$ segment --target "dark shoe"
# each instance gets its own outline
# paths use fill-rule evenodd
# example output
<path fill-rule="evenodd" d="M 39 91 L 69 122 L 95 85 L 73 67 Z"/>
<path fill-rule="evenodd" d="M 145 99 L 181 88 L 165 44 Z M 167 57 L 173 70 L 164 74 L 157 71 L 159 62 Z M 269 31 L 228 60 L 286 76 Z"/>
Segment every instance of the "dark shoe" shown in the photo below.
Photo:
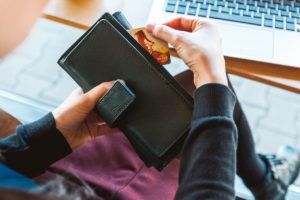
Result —
<path fill-rule="evenodd" d="M 281 147 L 278 151 L 276 155 L 259 155 L 266 164 L 267 166 L 267 172 L 265 180 L 259 185 L 253 186 L 249 188 L 252 192 L 257 200 L 284 200 L 288 189 L 288 186 L 292 184 L 296 179 L 298 175 L 300 167 L 300 158 L 299 153 L 294 147 L 286 145 L 286 146 Z"/>

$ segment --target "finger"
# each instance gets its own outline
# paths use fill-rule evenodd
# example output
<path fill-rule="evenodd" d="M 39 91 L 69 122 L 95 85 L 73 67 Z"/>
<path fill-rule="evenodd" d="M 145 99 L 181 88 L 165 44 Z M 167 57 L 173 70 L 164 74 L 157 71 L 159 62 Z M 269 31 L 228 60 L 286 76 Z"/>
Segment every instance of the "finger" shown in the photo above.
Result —
<path fill-rule="evenodd" d="M 180 18 L 176 18 L 168 22 L 164 23 L 165 25 L 175 29 L 178 30 L 182 31 L 193 32 L 195 31 L 204 24 L 207 23 L 207 20 L 203 19 L 198 19 L 186 18 L 178 17 Z"/>
<path fill-rule="evenodd" d="M 97 126 L 97 131 L 96 135 L 97 133 L 96 137 L 104 135 L 116 133 L 121 131 L 120 130 L 116 128 L 111 128 L 107 125 L 102 125 L 104 126 Z"/>
<path fill-rule="evenodd" d="M 76 99 L 76 98 L 81 96 L 83 93 L 82 89 L 81 88 L 77 88 L 73 90 L 68 96 L 64 102 L 71 101 L 72 99 Z"/>
<path fill-rule="evenodd" d="M 173 28 L 177 30 L 192 32 L 193 25 L 193 21 L 192 19 L 180 18 L 176 18 L 170 21 L 165 23 L 165 25 L 166 25 Z"/>
<path fill-rule="evenodd" d="M 148 24 L 146 27 L 147 31 L 154 35 L 154 36 L 167 42 L 174 46 L 175 42 L 178 37 L 180 33 L 180 32 L 176 30 L 165 25 L 155 24 Z"/>
<path fill-rule="evenodd" d="M 82 88 L 75 88 L 77 89 L 73 90 L 70 96 L 79 96 L 83 95 L 83 91 Z"/>
<path fill-rule="evenodd" d="M 104 82 L 99 85 L 95 87 L 91 90 L 85 94 L 85 99 L 86 97 L 88 101 L 92 108 L 94 107 L 99 99 L 106 94 L 108 90 L 110 90 L 116 81 L 111 81 L 107 82 Z"/>

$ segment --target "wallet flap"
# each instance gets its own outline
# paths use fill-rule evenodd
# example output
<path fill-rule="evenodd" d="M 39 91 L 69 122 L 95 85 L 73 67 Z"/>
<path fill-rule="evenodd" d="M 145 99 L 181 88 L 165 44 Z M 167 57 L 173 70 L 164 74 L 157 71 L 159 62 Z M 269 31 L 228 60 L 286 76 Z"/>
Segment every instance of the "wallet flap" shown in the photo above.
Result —
<path fill-rule="evenodd" d="M 111 127 L 115 127 L 118 119 L 127 108 L 131 105 L 135 98 L 135 96 L 131 90 L 124 84 L 119 80 L 117 80 L 112 87 L 97 103 L 96 107 L 98 112 L 106 123 Z"/>

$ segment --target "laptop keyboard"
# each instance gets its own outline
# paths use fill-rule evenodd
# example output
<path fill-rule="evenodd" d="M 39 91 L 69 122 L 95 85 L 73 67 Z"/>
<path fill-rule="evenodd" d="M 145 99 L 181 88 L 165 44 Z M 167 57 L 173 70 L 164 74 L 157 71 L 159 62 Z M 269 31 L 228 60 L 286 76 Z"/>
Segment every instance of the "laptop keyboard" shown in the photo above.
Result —
<path fill-rule="evenodd" d="M 300 0 L 166 0 L 167 2 L 165 9 L 166 12 L 174 13 L 193 16 L 197 16 L 229 21 L 265 27 L 285 30 L 289 31 L 300 32 Z"/>

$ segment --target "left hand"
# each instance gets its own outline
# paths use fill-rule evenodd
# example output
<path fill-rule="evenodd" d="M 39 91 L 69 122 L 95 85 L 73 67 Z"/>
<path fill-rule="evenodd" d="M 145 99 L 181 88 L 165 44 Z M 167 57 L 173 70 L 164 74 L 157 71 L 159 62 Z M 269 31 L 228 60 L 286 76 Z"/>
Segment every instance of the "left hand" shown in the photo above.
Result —
<path fill-rule="evenodd" d="M 95 106 L 97 102 L 113 85 L 115 81 L 106 82 L 99 85 L 88 92 L 84 94 L 80 88 L 76 90 L 57 108 L 52 112 L 56 122 L 56 127 L 63 135 L 73 150 L 77 148 L 83 144 L 92 140 L 99 136 L 117 131 L 117 129 L 112 129 L 108 127 L 105 123 L 98 115 L 94 110 Z"/>

